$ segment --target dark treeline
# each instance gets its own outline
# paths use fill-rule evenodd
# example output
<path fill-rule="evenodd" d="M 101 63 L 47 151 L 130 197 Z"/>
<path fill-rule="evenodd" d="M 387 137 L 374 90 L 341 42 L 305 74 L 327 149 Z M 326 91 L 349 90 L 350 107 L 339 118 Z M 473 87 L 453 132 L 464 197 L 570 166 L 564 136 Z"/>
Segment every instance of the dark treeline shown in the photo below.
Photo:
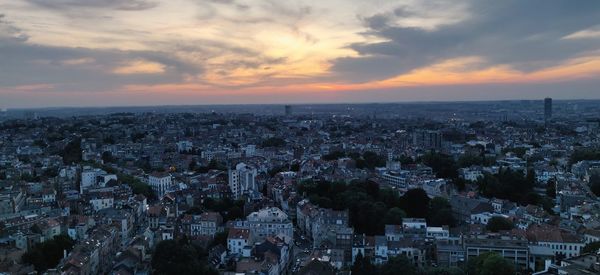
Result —
<path fill-rule="evenodd" d="M 445 198 L 435 198 L 431 201 L 423 189 L 411 189 L 403 196 L 399 196 L 395 190 L 380 187 L 377 183 L 370 181 L 354 181 L 349 184 L 342 182 L 314 181 L 310 180 L 300 183 L 298 189 L 301 194 L 305 194 L 311 202 L 324 208 L 349 211 L 350 223 L 357 233 L 364 233 L 368 235 L 380 235 L 384 233 L 385 224 L 400 224 L 403 218 L 409 217 L 414 218 L 426 218 L 430 224 L 435 226 L 448 225 L 454 225 L 455 221 L 452 217 L 450 205 Z"/>
<path fill-rule="evenodd" d="M 469 260 L 463 269 L 456 267 L 429 267 L 421 268 L 415 267 L 407 257 L 402 255 L 395 257 L 391 257 L 385 264 L 378 266 L 374 265 L 368 257 L 364 257 L 359 253 L 351 269 L 353 275 L 394 275 L 398 274 L 409 275 L 453 275 L 476 274 L 498 275 L 513 274 L 516 272 L 514 264 L 495 253 L 484 253 Z"/>

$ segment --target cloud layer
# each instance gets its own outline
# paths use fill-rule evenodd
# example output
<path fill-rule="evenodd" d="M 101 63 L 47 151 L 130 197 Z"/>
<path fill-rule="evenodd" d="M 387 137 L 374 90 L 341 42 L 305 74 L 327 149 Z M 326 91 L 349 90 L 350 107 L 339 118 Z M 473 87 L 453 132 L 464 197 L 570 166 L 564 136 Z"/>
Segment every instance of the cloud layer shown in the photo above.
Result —
<path fill-rule="evenodd" d="M 600 48 L 598 41 L 586 41 L 582 39 L 563 39 L 570 35 L 597 26 L 600 22 L 600 1 L 555 1 L 533 0 L 527 1 L 507 0 L 505 1 L 470 1 L 464 20 L 454 23 L 439 26 L 432 30 L 416 27 L 408 27 L 396 23 L 404 17 L 414 15 L 410 8 L 401 6 L 392 11 L 371 16 L 364 19 L 367 30 L 364 35 L 380 38 L 380 42 L 363 42 L 351 44 L 350 47 L 359 54 L 355 57 L 346 57 L 335 60 L 333 69 L 344 79 L 358 81 L 381 80 L 449 59 L 468 56 L 482 57 L 485 61 L 481 66 L 509 65 L 513 69 L 526 72 L 556 65 L 566 60 Z M 584 38 L 585 34 L 578 37 Z"/>
<path fill-rule="evenodd" d="M 594 97 L 594 76 L 600 75 L 600 1 L 590 0 L 521 1 L 465 0 L 460 1 L 438 0 L 335 0 L 325 1 L 307 0 L 289 1 L 267 0 L 36 0 L 17 1 L 0 0 L 0 107 L 56 105 L 49 98 L 78 98 L 69 105 L 87 105 L 87 99 L 104 93 L 106 105 L 117 104 L 125 98 L 133 104 L 149 104 L 179 95 L 184 103 L 226 102 L 237 100 L 252 102 L 257 98 L 299 101 L 304 93 L 309 101 L 370 101 L 378 95 L 381 99 L 408 100 L 418 99 L 409 89 L 421 90 L 438 89 L 440 100 L 457 87 L 468 87 L 471 94 L 457 93 L 458 99 L 481 98 L 476 89 L 485 90 L 500 84 L 507 92 L 483 93 L 493 99 L 531 92 L 550 83 L 568 83 L 579 90 L 570 90 L 566 97 Z M 537 92 L 540 98 L 547 95 Z M 564 88 L 566 84 L 553 86 Z"/>

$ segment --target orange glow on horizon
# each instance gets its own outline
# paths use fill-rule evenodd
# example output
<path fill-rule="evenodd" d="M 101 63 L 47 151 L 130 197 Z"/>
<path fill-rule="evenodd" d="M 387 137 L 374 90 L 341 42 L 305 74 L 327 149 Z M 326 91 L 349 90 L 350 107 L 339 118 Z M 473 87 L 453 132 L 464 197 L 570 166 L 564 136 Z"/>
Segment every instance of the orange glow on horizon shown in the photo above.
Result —
<path fill-rule="evenodd" d="M 517 71 L 507 66 L 496 66 L 485 68 L 475 69 L 486 62 L 479 57 L 471 57 L 447 60 L 425 68 L 418 69 L 408 73 L 384 80 L 352 84 L 332 82 L 304 83 L 300 81 L 296 84 L 286 84 L 255 86 L 244 86 L 245 82 L 232 82 L 222 86 L 216 86 L 212 84 L 178 83 L 155 85 L 132 85 L 126 86 L 125 90 L 132 92 L 155 92 L 159 93 L 180 92 L 192 92 L 208 94 L 226 94 L 230 95 L 243 94 L 261 94 L 295 92 L 332 92 L 385 89 L 408 87 L 431 86 L 464 85 L 510 83 L 521 83 L 554 82 L 593 77 L 600 75 L 600 56 L 578 58 L 557 66 L 537 71 L 526 73 Z M 238 77 L 242 79 L 247 79 L 249 83 L 254 83 L 252 71 L 244 72 L 240 70 Z"/>

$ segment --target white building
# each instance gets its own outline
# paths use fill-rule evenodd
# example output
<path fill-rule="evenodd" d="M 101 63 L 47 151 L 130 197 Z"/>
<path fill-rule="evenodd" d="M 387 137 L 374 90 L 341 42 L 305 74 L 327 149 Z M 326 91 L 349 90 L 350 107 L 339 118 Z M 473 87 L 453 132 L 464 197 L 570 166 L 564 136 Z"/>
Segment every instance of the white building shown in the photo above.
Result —
<path fill-rule="evenodd" d="M 96 182 L 98 173 L 96 169 L 85 169 L 81 174 L 80 193 L 82 193 L 91 186 L 97 185 L 96 184 Z"/>
<path fill-rule="evenodd" d="M 400 161 L 394 160 L 388 160 L 386 163 L 386 167 L 388 171 L 400 171 L 401 169 L 401 165 Z"/>
<path fill-rule="evenodd" d="M 172 183 L 171 176 L 170 174 L 160 173 L 155 173 L 148 176 L 148 183 L 152 190 L 154 191 L 158 198 L 162 198 L 171 185 Z"/>
<path fill-rule="evenodd" d="M 481 212 L 483 213 L 473 214 L 470 217 L 470 223 L 473 224 L 480 224 L 487 225 L 489 221 L 492 217 L 502 217 L 507 219 L 510 217 L 509 216 L 502 214 L 486 212 Z"/>
<path fill-rule="evenodd" d="M 596 242 L 600 241 L 600 230 L 593 230 L 589 229 L 584 232 L 584 239 L 586 244 L 593 243 L 591 242 Z"/>
<path fill-rule="evenodd" d="M 425 180 L 423 183 L 422 188 L 427 194 L 430 198 L 438 197 L 442 196 L 445 192 L 447 181 L 444 179 L 434 179 L 432 180 Z"/>
<path fill-rule="evenodd" d="M 375 241 L 374 260 L 375 264 L 383 264 L 387 262 L 389 258 L 396 257 L 400 255 L 406 256 L 414 265 L 419 266 L 423 266 L 425 258 L 425 252 L 421 247 L 420 249 L 420 245 L 411 241 L 392 241 L 388 240 L 385 236 L 375 236 Z"/>
<path fill-rule="evenodd" d="M 190 236 L 210 236 L 214 237 L 214 235 L 220 231 L 220 227 L 223 220 L 220 214 L 216 212 L 205 212 L 200 215 L 193 216 L 190 225 Z"/>
<path fill-rule="evenodd" d="M 242 195 L 250 193 L 252 191 L 257 191 L 255 179 L 257 175 L 257 170 L 243 163 L 236 164 L 236 170 L 229 170 L 229 186 L 233 195 L 233 199 L 239 199 Z"/>
<path fill-rule="evenodd" d="M 484 175 L 481 169 L 473 168 L 463 168 L 459 169 L 459 174 L 463 179 L 468 181 L 475 182 L 484 177 Z"/>
<path fill-rule="evenodd" d="M 530 243 L 530 247 L 537 246 L 536 248 L 539 252 L 545 250 L 547 255 L 557 255 L 561 254 L 567 258 L 572 257 L 579 256 L 581 251 L 585 245 L 584 240 L 576 235 L 565 231 L 561 231 L 559 228 L 546 226 L 531 226 L 527 232 L 527 236 Z"/>
<path fill-rule="evenodd" d="M 89 167 L 85 167 L 81 174 L 80 193 L 84 193 L 84 191 L 92 187 L 105 187 L 107 183 L 111 180 L 117 180 L 117 176 L 113 174 L 109 174 L 105 171 L 100 169 L 93 169 Z"/>
<path fill-rule="evenodd" d="M 245 152 L 245 156 L 248 157 L 252 157 L 256 155 L 256 145 L 248 145 L 244 147 L 243 150 Z"/>
<path fill-rule="evenodd" d="M 415 229 L 424 230 L 427 228 L 427 224 L 425 219 L 421 218 L 404 218 L 402 222 L 402 226 L 404 230 Z"/>
<path fill-rule="evenodd" d="M 117 181 L 117 176 L 113 174 L 102 174 L 104 175 L 99 175 L 97 178 L 97 184 L 101 187 L 105 187 L 108 182 L 112 180 Z"/>
<path fill-rule="evenodd" d="M 271 208 L 266 208 L 250 214 L 247 218 L 247 223 L 252 235 L 255 239 L 255 241 L 262 241 L 269 236 L 276 236 L 282 238 L 287 244 L 293 240 L 293 225 L 287 214 L 278 208 L 273 207 Z"/>
<path fill-rule="evenodd" d="M 236 228 L 231 228 L 228 233 L 227 246 L 228 251 L 233 254 L 237 254 L 241 255 L 245 247 L 249 245 L 251 241 L 251 235 L 250 230 L 246 229 Z"/>
<path fill-rule="evenodd" d="M 190 141 L 180 141 L 176 143 L 178 151 L 179 152 L 191 152 L 193 148 L 193 143 Z"/>
<path fill-rule="evenodd" d="M 396 171 L 389 171 L 382 174 L 381 177 L 386 184 L 399 188 L 405 188 L 407 187 L 406 182 L 406 173 L 404 173 Z"/>
<path fill-rule="evenodd" d="M 113 197 L 103 196 L 97 196 L 92 198 L 91 198 L 89 202 L 92 206 L 95 212 L 96 211 L 97 211 L 108 208 L 112 208 L 114 205 L 114 201 Z"/>
<path fill-rule="evenodd" d="M 69 166 L 71 167 L 62 168 L 59 173 L 59 176 L 63 178 L 74 179 L 77 175 L 77 167 L 73 166 Z"/>
<path fill-rule="evenodd" d="M 52 189 L 44 189 L 42 193 L 42 201 L 45 203 L 51 203 L 55 202 L 56 198 L 56 190 Z"/>
<path fill-rule="evenodd" d="M 449 231 L 448 227 L 427 227 L 426 234 L 427 237 L 429 238 L 433 238 L 437 240 L 445 240 L 449 238 Z"/>

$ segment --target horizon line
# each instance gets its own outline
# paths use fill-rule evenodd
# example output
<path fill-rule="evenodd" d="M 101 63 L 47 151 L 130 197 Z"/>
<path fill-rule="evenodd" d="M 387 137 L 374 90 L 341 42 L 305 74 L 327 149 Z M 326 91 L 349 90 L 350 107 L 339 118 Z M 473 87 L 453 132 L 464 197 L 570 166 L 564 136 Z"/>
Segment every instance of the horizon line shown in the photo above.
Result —
<path fill-rule="evenodd" d="M 320 102 L 272 103 L 216 103 L 194 104 L 176 104 L 154 105 L 136 105 L 92 106 L 58 106 L 36 107 L 8 107 L 4 108 L 0 107 L 0 110 L 8 112 L 9 111 L 32 110 L 48 110 L 71 109 L 99 109 L 122 108 L 146 108 L 155 107 L 159 108 L 172 107 L 190 107 L 213 106 L 284 106 L 288 105 L 292 106 L 313 105 L 358 105 L 381 104 L 427 104 L 436 103 L 440 104 L 445 103 L 482 103 L 524 101 L 542 101 L 546 98 L 551 98 L 554 102 L 559 101 L 600 101 L 600 98 L 587 98 L 565 99 L 557 99 L 550 97 L 542 97 L 538 99 L 501 99 L 479 100 L 456 100 L 452 101 L 448 100 L 437 100 L 393 101 L 385 102 L 381 101 L 363 102 Z"/>

